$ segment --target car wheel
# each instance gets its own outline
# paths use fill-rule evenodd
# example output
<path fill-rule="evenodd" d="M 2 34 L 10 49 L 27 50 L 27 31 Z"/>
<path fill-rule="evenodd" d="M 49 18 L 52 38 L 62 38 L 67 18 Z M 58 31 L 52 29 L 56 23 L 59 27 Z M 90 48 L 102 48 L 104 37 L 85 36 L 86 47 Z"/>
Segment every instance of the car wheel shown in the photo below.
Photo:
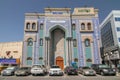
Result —
<path fill-rule="evenodd" d="M 41 74 L 44 76 L 45 76 L 45 73 Z"/>
<path fill-rule="evenodd" d="M 67 75 L 71 75 L 68 73 L 67 71 Z"/>
<path fill-rule="evenodd" d="M 5 76 L 3 74 L 0 75 Z"/>
<path fill-rule="evenodd" d="M 104 72 L 103 74 L 102 70 L 100 74 L 103 76 L 104 76 Z"/>
<path fill-rule="evenodd" d="M 86 76 L 86 74 L 82 74 L 85 76 Z"/>

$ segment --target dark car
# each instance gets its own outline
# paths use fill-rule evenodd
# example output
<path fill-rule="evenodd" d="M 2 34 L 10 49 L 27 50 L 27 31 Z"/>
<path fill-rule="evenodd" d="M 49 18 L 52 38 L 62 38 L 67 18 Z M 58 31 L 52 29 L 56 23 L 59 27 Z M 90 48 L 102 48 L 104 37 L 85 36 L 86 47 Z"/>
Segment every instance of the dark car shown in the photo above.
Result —
<path fill-rule="evenodd" d="M 110 66 L 103 64 L 93 64 L 91 65 L 92 69 L 94 69 L 95 70 L 97 74 L 106 75 L 116 75 L 116 70 L 112 68 L 110 68 Z"/>
<path fill-rule="evenodd" d="M 79 73 L 85 76 L 95 76 L 96 74 L 96 72 L 92 69 L 90 67 L 84 66 L 86 67 L 79 67 L 78 72 L 79 70 Z"/>
<path fill-rule="evenodd" d="M 15 75 L 17 76 L 24 75 L 22 76 L 27 76 L 32 73 L 30 72 L 31 68 L 29 67 L 22 67 L 20 68 L 19 69 L 15 71 Z"/>
<path fill-rule="evenodd" d="M 71 66 L 67 66 L 64 70 L 64 73 L 68 75 L 73 74 L 74 75 L 78 75 L 78 72 L 76 68 L 75 70 L 75 68 Z"/>

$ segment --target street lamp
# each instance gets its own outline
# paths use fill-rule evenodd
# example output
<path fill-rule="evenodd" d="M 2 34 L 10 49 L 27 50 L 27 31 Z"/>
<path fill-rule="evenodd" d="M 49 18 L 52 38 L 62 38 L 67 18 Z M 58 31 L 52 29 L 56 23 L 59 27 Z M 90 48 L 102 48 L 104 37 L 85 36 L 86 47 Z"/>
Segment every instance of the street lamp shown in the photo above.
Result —
<path fill-rule="evenodd" d="M 108 52 L 109 60 L 109 66 L 112 67 L 112 63 L 111 58 L 112 52 L 110 52 L 109 54 Z"/>

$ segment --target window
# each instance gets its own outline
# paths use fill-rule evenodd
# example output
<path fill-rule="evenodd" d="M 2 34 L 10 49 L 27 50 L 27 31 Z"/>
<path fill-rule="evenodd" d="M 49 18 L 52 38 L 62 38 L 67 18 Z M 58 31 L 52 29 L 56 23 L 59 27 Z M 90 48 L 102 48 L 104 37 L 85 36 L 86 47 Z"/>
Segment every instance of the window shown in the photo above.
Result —
<path fill-rule="evenodd" d="M 120 17 L 115 17 L 115 21 L 120 21 Z"/>
<path fill-rule="evenodd" d="M 76 47 L 77 47 L 77 40 L 75 38 L 73 41 L 73 46 Z"/>
<path fill-rule="evenodd" d="M 40 30 L 43 30 L 43 24 L 41 22 L 40 26 Z"/>
<path fill-rule="evenodd" d="M 85 47 L 89 47 L 90 45 L 90 40 L 89 39 L 85 39 L 85 43 L 84 41 L 85 45 Z"/>
<path fill-rule="evenodd" d="M 32 38 L 29 38 L 28 40 L 28 44 L 26 45 L 31 46 L 33 45 L 33 41 Z"/>
<path fill-rule="evenodd" d="M 88 23 L 87 26 L 88 30 L 91 30 L 91 23 Z"/>
<path fill-rule="evenodd" d="M 39 45 L 42 46 L 43 46 L 43 39 L 41 37 Z"/>
<path fill-rule="evenodd" d="M 27 23 L 26 28 L 26 29 L 30 29 L 30 23 Z"/>
<path fill-rule="evenodd" d="M 76 25 L 74 24 L 72 24 L 72 30 L 75 30 L 76 29 Z"/>
<path fill-rule="evenodd" d="M 120 27 L 117 27 L 117 31 L 120 31 Z"/>
<path fill-rule="evenodd" d="M 92 59 L 89 58 L 85 60 L 88 62 L 92 62 Z"/>
<path fill-rule="evenodd" d="M 118 38 L 118 39 L 120 43 L 120 38 Z"/>
<path fill-rule="evenodd" d="M 32 58 L 31 57 L 27 57 L 27 60 L 32 60 Z"/>
<path fill-rule="evenodd" d="M 34 22 L 32 25 L 32 29 L 35 30 L 36 28 L 36 24 Z"/>
<path fill-rule="evenodd" d="M 85 30 L 85 24 L 83 22 L 81 25 L 81 30 Z"/>

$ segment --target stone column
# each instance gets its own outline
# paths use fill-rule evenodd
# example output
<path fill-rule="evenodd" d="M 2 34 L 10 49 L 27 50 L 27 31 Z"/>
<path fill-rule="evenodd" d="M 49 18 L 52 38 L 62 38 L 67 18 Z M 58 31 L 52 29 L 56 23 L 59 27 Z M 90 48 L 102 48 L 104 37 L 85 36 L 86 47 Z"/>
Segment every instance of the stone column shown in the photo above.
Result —
<path fill-rule="evenodd" d="M 50 49 L 49 51 L 50 47 L 50 40 L 48 38 L 47 42 L 48 46 L 48 52 L 47 50 L 48 54 L 47 52 L 48 56 L 47 54 L 48 60 L 48 67 L 50 67 L 50 58 L 49 60 L 50 54 Z"/>
<path fill-rule="evenodd" d="M 36 44 L 33 40 L 33 52 L 31 53 L 33 53 L 32 57 L 34 58 L 32 61 L 32 65 L 35 64 L 36 64 L 37 57 L 36 54 Z"/>
<path fill-rule="evenodd" d="M 70 56 L 70 64 L 72 61 L 72 49 L 71 42 L 71 38 L 69 43 L 70 43 L 69 47 L 70 45 L 70 50 L 69 48 L 70 54 L 69 53 Z"/>
<path fill-rule="evenodd" d="M 68 55 L 68 40 L 66 40 L 66 65 L 69 66 L 69 62 Z"/>
<path fill-rule="evenodd" d="M 45 39 L 45 60 L 44 58 L 45 62 L 46 67 L 47 65 L 47 39 Z"/>
<path fill-rule="evenodd" d="M 68 62 L 70 66 L 70 40 L 68 38 Z"/>

